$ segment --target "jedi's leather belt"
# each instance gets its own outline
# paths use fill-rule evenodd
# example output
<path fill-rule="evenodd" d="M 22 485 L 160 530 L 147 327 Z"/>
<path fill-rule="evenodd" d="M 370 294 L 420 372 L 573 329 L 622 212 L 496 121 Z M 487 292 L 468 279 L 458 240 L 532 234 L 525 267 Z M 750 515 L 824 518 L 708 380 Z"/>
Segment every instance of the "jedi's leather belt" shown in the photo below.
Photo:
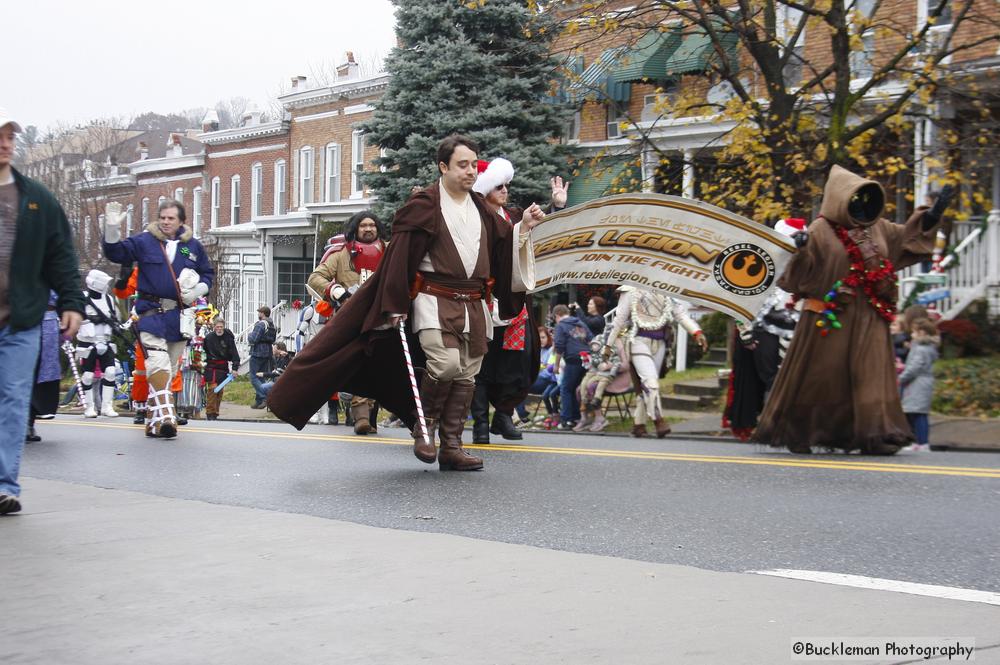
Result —
<path fill-rule="evenodd" d="M 418 272 L 410 290 L 411 299 L 420 293 L 424 293 L 461 302 L 470 302 L 476 300 L 485 300 L 489 302 L 492 298 L 492 286 L 494 281 L 492 278 L 485 280 L 455 280 L 441 281 L 425 273 Z"/>
<path fill-rule="evenodd" d="M 177 308 L 178 304 L 176 300 L 156 296 L 140 292 L 137 295 L 138 299 L 150 302 L 158 307 L 143 312 L 138 316 L 141 318 L 166 312 Z"/>

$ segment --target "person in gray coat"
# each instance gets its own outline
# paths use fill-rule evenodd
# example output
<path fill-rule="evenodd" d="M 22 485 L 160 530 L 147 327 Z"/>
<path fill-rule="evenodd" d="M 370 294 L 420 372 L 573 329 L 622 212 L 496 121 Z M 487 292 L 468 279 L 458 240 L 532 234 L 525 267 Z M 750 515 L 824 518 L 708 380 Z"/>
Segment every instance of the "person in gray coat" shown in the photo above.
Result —
<path fill-rule="evenodd" d="M 904 369 L 899 378 L 902 408 L 916 437 L 916 441 L 911 450 L 920 451 L 929 450 L 929 421 L 928 417 L 931 407 L 934 383 L 933 366 L 939 355 L 938 348 L 940 341 L 937 328 L 934 322 L 927 318 L 914 320 L 911 327 L 911 342 Z"/>

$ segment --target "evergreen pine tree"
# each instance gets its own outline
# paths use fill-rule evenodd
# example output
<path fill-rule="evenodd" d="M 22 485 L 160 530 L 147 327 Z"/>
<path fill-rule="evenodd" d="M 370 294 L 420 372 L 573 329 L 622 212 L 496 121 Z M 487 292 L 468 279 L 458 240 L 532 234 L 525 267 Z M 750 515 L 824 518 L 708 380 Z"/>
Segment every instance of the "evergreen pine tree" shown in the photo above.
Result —
<path fill-rule="evenodd" d="M 386 69 L 392 76 L 386 93 L 377 104 L 372 118 L 365 128 L 367 142 L 383 147 L 383 156 L 376 162 L 385 169 L 364 176 L 378 197 L 377 211 L 387 218 L 408 198 L 414 186 L 424 187 L 437 179 L 436 148 L 441 139 L 454 132 L 469 135 L 481 145 L 480 160 L 504 157 L 513 162 L 516 172 L 511 189 L 512 203 L 547 205 L 550 195 L 549 177 L 567 171 L 558 146 L 550 141 L 561 134 L 566 112 L 548 97 L 559 61 L 550 54 L 550 45 L 557 32 L 549 16 L 530 10 L 524 0 L 483 0 L 466 4 L 457 0 L 393 0 L 396 7 L 397 33 L 400 43 L 386 59 Z"/>

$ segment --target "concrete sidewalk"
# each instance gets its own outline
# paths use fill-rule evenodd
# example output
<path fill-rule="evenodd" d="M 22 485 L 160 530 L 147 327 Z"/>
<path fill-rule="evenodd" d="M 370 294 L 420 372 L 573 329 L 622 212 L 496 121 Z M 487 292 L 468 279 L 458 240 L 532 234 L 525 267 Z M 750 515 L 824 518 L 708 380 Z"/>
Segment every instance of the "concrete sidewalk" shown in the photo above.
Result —
<path fill-rule="evenodd" d="M 2 607 L 0 634 L 4 665 L 139 665 L 319 663 L 551 664 L 556 663 L 728 665 L 790 662 L 792 638 L 811 636 L 926 636 L 975 637 L 978 662 L 1000 661 L 1000 634 L 1000 608 L 992 605 L 588 555 L 444 535 L 383 529 L 307 516 L 168 498 L 37 479 L 24 479 L 25 512 L 0 519 Z"/>

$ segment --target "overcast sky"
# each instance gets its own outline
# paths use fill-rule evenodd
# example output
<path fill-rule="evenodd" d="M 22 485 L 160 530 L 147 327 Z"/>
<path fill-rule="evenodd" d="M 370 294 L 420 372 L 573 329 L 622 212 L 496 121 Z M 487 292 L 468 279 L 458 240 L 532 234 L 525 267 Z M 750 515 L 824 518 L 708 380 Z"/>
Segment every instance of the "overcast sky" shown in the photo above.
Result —
<path fill-rule="evenodd" d="M 3 34 L 7 63 L 0 74 L 0 105 L 23 125 L 35 125 L 42 129 L 62 124 L 74 124 L 101 117 L 134 116 L 147 111 L 166 113 L 197 107 L 212 107 L 218 100 L 242 95 L 256 101 L 265 111 L 268 100 L 294 75 L 311 76 L 311 71 L 342 60 L 346 50 L 353 50 L 360 63 L 388 53 L 394 43 L 393 8 L 388 0 L 286 0 L 267 2 L 235 2 L 231 0 L 172 0 L 168 2 L 109 0 L 28 0 L 3 3 Z"/>

